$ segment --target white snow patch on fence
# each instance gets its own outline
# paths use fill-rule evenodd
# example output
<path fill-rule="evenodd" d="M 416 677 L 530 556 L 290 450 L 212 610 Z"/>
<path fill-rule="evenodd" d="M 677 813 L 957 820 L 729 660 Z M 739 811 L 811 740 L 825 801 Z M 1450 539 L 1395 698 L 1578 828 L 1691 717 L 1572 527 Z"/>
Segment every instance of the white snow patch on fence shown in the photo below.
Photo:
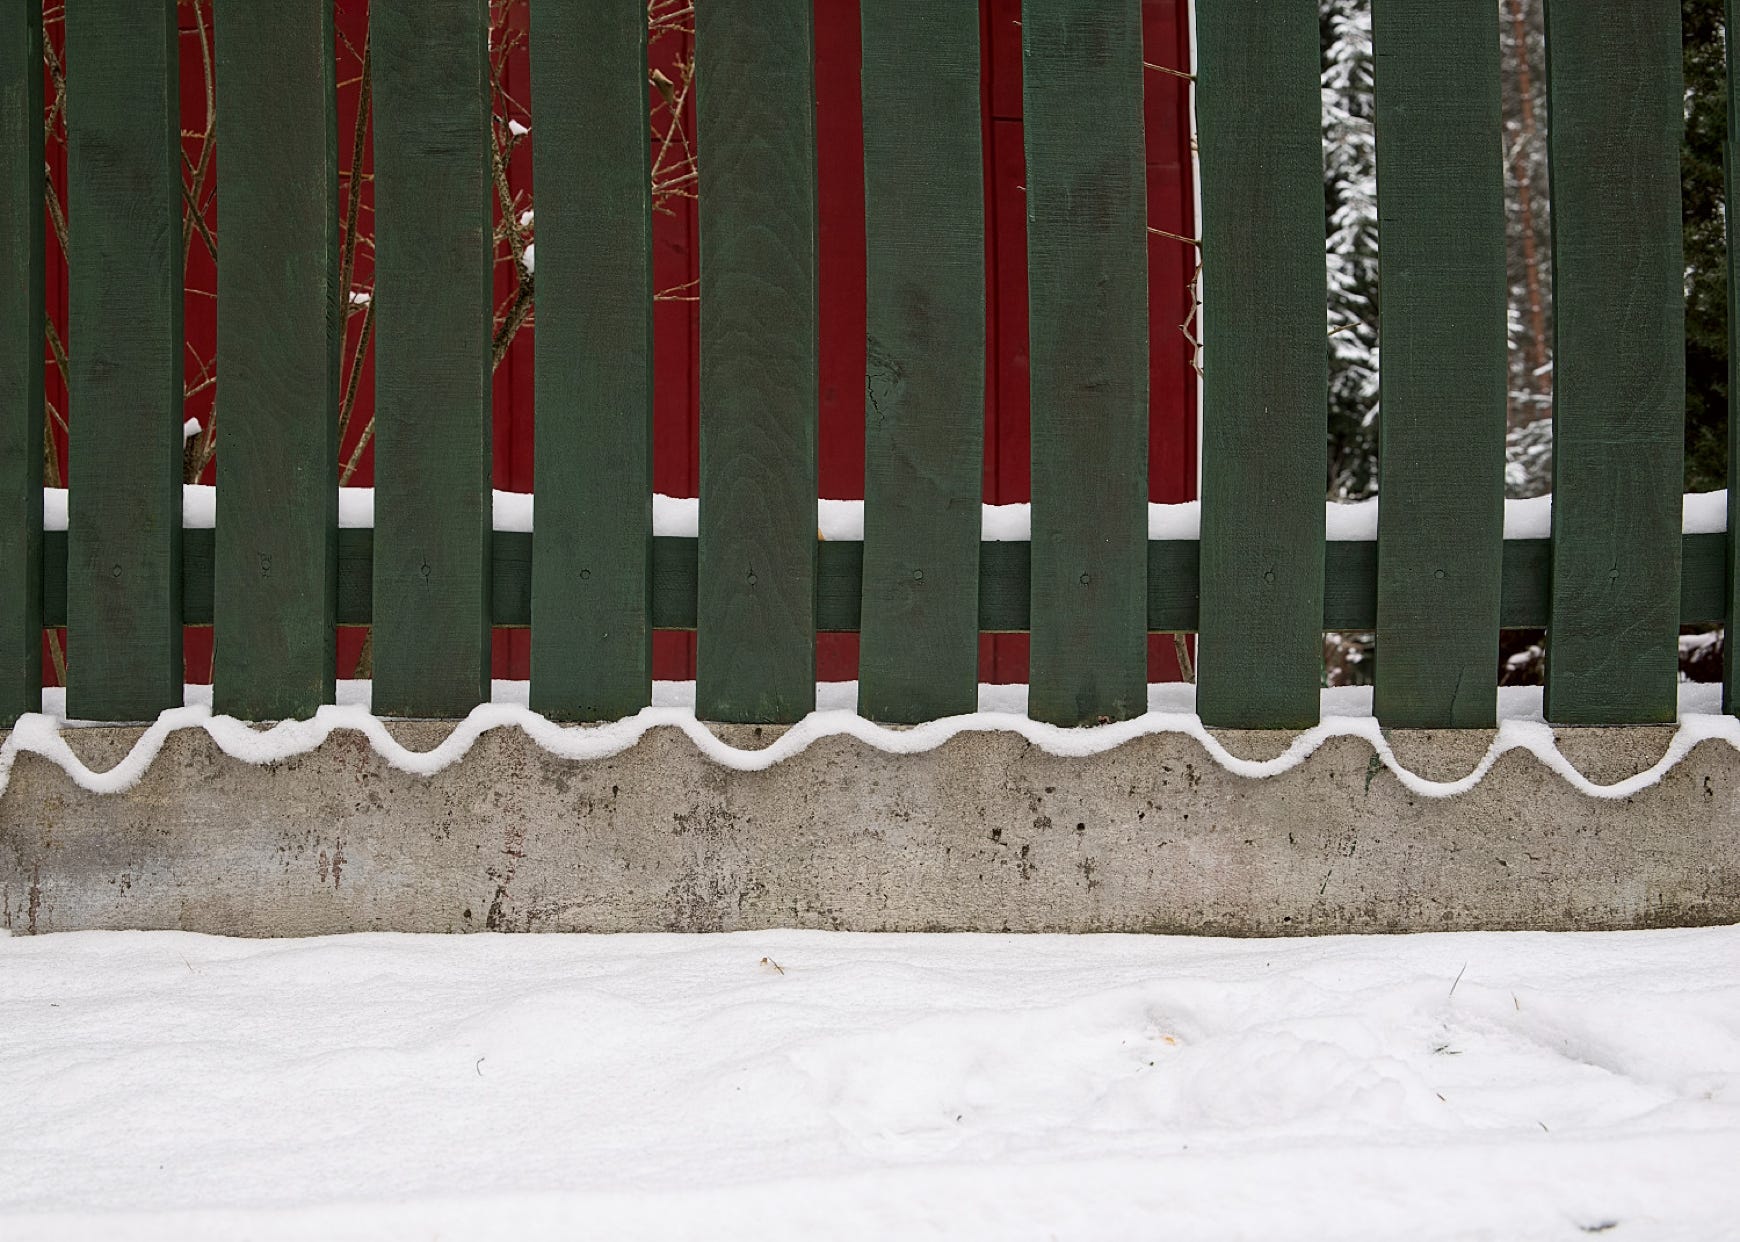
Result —
<path fill-rule="evenodd" d="M 465 1237 L 766 1240 L 1339 1239 L 1343 1242 L 1731 1238 L 1740 1206 L 1740 928 L 1624 933 L 1478 933 L 1281 940 L 768 932 L 702 936 L 352 936 L 273 941 L 120 931 L 0 938 L 0 1077 L 13 1123 L 0 1132 L 0 1236 L 137 1242 Z"/>
<path fill-rule="evenodd" d="M 1524 499 L 1508 499 L 1504 501 L 1504 539 L 1548 539 L 1551 532 L 1551 494 L 1539 497 Z"/>
<path fill-rule="evenodd" d="M 1682 504 L 1682 532 L 1687 533 L 1724 533 L 1727 528 L 1727 515 L 1728 495 L 1727 488 L 1714 491 L 1684 494 Z"/>

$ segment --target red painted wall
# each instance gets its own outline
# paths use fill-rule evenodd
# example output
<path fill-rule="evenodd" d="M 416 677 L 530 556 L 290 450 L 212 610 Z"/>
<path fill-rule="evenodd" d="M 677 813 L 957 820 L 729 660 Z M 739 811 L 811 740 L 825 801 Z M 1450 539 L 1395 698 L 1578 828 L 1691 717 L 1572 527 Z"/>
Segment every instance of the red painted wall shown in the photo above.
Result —
<path fill-rule="evenodd" d="M 816 47 L 820 288 L 820 487 L 823 497 L 863 496 L 864 243 L 858 10 L 856 0 L 816 0 Z M 985 121 L 987 271 L 988 283 L 985 498 L 994 504 L 1026 501 L 1030 492 L 1019 0 L 981 0 Z M 1151 499 L 1177 502 L 1195 495 L 1196 392 L 1189 345 L 1180 327 L 1187 317 L 1193 252 L 1176 241 L 1151 235 L 1149 259 L 1151 338 Z M 670 494 L 695 495 L 698 481 L 698 329 L 695 302 L 678 298 L 655 305 L 655 487 Z M 1187 85 L 1181 78 L 1150 71 L 1147 76 L 1149 221 L 1157 228 L 1187 236 L 1194 234 Z M 532 330 L 522 331 L 496 373 L 494 389 L 495 486 L 512 490 L 532 490 Z M 692 284 L 699 272 L 694 201 L 681 200 L 654 219 L 655 281 L 661 290 Z M 367 0 L 339 0 L 340 162 L 348 174 Z M 212 358 L 215 345 L 215 270 L 196 244 L 189 270 L 186 310 L 189 376 Z M 1188 69 L 1187 0 L 1144 0 L 1145 59 L 1154 64 Z M 191 7 L 183 5 L 182 90 L 183 129 L 203 130 L 205 106 L 199 38 Z M 1027 641 L 1019 635 L 984 638 L 980 669 L 985 680 L 1020 681 L 1026 677 Z M 660 634 L 655 647 L 655 674 L 662 679 L 693 676 L 694 641 L 688 634 Z M 856 676 L 856 636 L 821 636 L 817 665 L 824 680 Z M 530 668 L 528 635 L 504 629 L 495 642 L 495 676 L 525 678 Z M 355 452 L 372 405 L 372 363 L 364 359 L 356 413 L 344 438 L 341 460 Z M 209 679 L 210 631 L 189 630 L 187 649 L 189 680 Z M 50 237 L 49 304 L 64 331 L 66 317 L 64 267 Z M 533 133 L 514 156 L 509 183 L 530 193 L 536 122 L 522 114 Z M 521 106 L 530 100 L 529 72 L 523 48 L 509 63 L 506 90 Z M 670 38 L 652 49 L 653 64 L 668 67 L 692 51 L 689 38 Z M 1151 646 L 1150 673 L 1155 680 L 1177 675 L 1169 642 Z M 362 635 L 349 631 L 340 637 L 340 676 L 350 675 Z M 215 391 L 208 388 L 189 402 L 189 414 L 208 421 Z M 372 447 L 362 448 L 351 484 L 372 482 Z M 513 272 L 506 264 L 497 267 L 498 302 L 512 293 Z M 214 181 L 203 200 L 222 244 Z M 373 283 L 367 251 L 358 256 L 357 286 Z M 65 412 L 65 392 L 51 366 L 50 399 Z M 366 153 L 361 186 L 365 214 L 373 205 Z M 64 188 L 64 157 L 51 148 L 51 162 Z M 524 23 L 524 6 L 509 6 L 510 19 Z M 353 316 L 350 329 L 353 346 L 362 322 Z M 48 34 L 59 45 L 59 23 Z"/>

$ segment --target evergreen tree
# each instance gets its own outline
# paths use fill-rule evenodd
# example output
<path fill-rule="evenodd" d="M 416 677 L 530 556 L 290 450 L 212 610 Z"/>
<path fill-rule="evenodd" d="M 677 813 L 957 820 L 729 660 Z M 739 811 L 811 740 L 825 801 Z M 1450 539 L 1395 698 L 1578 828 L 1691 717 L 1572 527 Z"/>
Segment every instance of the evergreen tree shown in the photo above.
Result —
<path fill-rule="evenodd" d="M 1689 491 L 1719 488 L 1727 483 L 1728 363 L 1728 321 L 1723 152 L 1727 133 L 1727 99 L 1722 0 L 1683 0 L 1682 17 L 1686 98 L 1686 127 L 1682 152 L 1682 196 L 1686 274 L 1686 486 Z"/>
<path fill-rule="evenodd" d="M 1374 70 L 1369 0 L 1321 0 L 1320 15 L 1324 60 L 1322 80 L 1327 236 L 1329 363 L 1329 497 L 1340 500 L 1364 498 L 1376 491 L 1379 396 L 1378 225 L 1374 115 Z"/>

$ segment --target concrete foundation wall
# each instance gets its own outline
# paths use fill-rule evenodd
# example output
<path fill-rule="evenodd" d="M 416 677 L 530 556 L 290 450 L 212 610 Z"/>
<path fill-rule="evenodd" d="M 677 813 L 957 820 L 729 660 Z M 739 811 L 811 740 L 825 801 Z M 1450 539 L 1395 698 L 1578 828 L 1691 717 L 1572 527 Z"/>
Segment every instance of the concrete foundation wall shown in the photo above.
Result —
<path fill-rule="evenodd" d="M 258 768 L 229 758 L 198 728 L 174 733 L 139 785 L 122 795 L 91 795 L 42 757 L 20 753 L 0 805 L 0 925 L 18 934 L 92 928 L 172 928 L 250 936 L 361 931 L 707 931 L 778 927 L 902 930 L 1122 931 L 1255 935 L 1505 928 L 1582 929 L 1740 922 L 1740 754 L 1723 741 L 1700 744 L 1657 785 L 1620 801 L 1582 796 L 1525 750 L 1508 752 L 1473 791 L 1443 800 L 1408 792 L 1358 738 L 1333 738 L 1298 769 L 1261 781 L 1230 774 L 1185 735 L 1148 735 L 1098 757 L 1059 759 L 1009 733 L 962 734 L 926 755 L 891 756 L 849 738 L 833 737 L 764 772 L 739 772 L 709 762 L 680 731 L 660 728 L 615 758 L 581 763 L 552 756 L 512 728 L 487 733 L 464 759 L 431 778 L 391 770 L 360 734 L 339 731 L 309 755 Z M 1560 748 L 1588 776 L 1607 783 L 1647 768 L 1665 753 L 1672 729 L 1559 731 Z M 1440 780 L 1463 776 L 1485 753 L 1491 734 L 1395 734 L 1391 742 L 1409 768 Z M 88 766 L 106 768 L 129 750 L 141 730 L 103 727 L 64 734 Z M 1227 734 L 1221 740 L 1241 757 L 1268 758 L 1290 738 Z M 451 725 L 391 725 L 406 746 L 432 748 Z M 737 746 L 772 740 L 778 730 L 720 729 Z"/>

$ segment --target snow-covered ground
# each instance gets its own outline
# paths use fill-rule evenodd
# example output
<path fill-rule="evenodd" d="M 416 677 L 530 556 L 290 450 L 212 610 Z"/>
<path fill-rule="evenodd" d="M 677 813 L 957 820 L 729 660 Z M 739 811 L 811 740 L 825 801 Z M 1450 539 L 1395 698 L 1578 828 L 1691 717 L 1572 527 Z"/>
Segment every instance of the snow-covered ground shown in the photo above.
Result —
<path fill-rule="evenodd" d="M 668 1238 L 1305 1239 L 1716 1239 L 1740 1237 L 1740 928 L 1587 935 L 1489 934 L 1281 941 L 773 933 L 707 937 L 367 938 L 254 942 L 162 933 L 0 938 L 0 1238 Z"/>

